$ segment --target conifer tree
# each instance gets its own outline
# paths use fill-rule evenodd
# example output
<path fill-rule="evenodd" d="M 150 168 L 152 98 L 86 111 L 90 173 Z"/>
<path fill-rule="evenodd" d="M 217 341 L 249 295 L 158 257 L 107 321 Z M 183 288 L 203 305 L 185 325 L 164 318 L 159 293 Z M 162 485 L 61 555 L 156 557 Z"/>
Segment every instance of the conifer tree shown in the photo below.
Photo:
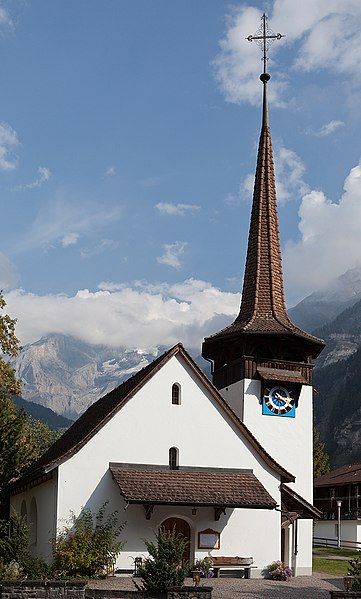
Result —
<path fill-rule="evenodd" d="M 325 449 L 325 444 L 321 441 L 319 432 L 314 426 L 313 441 L 314 463 L 314 478 L 318 478 L 320 476 L 329 472 L 330 470 L 329 456 Z"/>

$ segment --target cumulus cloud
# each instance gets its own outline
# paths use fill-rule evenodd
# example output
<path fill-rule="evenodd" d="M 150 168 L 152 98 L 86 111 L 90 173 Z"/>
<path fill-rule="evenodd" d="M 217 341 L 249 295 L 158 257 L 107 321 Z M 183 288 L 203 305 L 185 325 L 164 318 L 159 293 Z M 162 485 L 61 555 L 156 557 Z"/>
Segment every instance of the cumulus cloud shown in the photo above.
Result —
<path fill-rule="evenodd" d="M 72 232 L 65 235 L 64 236 L 61 240 L 61 243 L 63 247 L 67 247 L 73 245 L 74 245 L 78 242 L 79 238 L 79 234 L 74 232 Z"/>
<path fill-rule="evenodd" d="M 335 277 L 343 273 L 350 268 L 361 264 L 361 245 L 360 241 L 361 219 L 361 166 L 357 165 L 351 170 L 344 183 L 344 192 L 339 201 L 335 202 L 327 198 L 323 192 L 318 190 L 313 190 L 303 196 L 299 211 L 300 220 L 299 224 L 300 238 L 299 242 L 290 242 L 286 245 L 284 256 L 287 283 L 294 296 L 300 296 L 326 284 Z"/>
<path fill-rule="evenodd" d="M 15 189 L 19 190 L 30 189 L 40 187 L 46 182 L 50 179 L 52 174 L 49 168 L 45 167 L 39 167 L 37 171 L 38 172 L 38 176 L 35 180 L 31 182 L 26 184 L 22 184 L 18 185 Z"/>
<path fill-rule="evenodd" d="M 277 199 L 280 204 L 284 203 L 292 199 L 296 199 L 307 192 L 309 188 L 304 180 L 304 176 L 306 169 L 302 159 L 292 150 L 283 146 L 281 143 L 275 143 L 274 155 L 277 195 Z M 254 184 L 254 173 L 248 173 L 241 183 L 241 196 L 249 201 L 252 197 Z M 226 203 L 231 204 L 226 198 Z"/>
<path fill-rule="evenodd" d="M 281 42 L 277 42 L 272 46 L 271 59 L 275 59 L 281 46 L 285 44 L 294 49 L 293 67 L 307 72 L 323 70 L 328 70 L 345 77 L 352 76 L 352 81 L 361 79 L 359 66 L 361 59 L 360 31 L 361 25 L 361 3 L 357 0 L 306 0 L 302 2 L 291 0 L 274 0 L 271 5 L 269 22 L 270 28 L 288 34 Z M 259 54 L 253 42 L 249 43 L 244 39 L 259 28 L 262 11 L 254 7 L 244 5 L 232 9 L 228 15 L 226 32 L 220 42 L 220 50 L 213 63 L 217 82 L 227 101 L 235 103 L 249 102 L 254 105 L 260 103 L 261 97 L 258 76 L 261 66 Z M 280 74 L 274 73 L 269 92 L 271 101 L 281 106 L 285 104 L 285 92 L 288 86 L 286 78 L 280 78 Z"/>
<path fill-rule="evenodd" d="M 176 204 L 168 203 L 163 203 L 161 202 L 155 205 L 155 207 L 161 214 L 176 216 L 183 216 L 188 213 L 192 214 L 200 210 L 200 206 L 193 204 L 186 204 L 180 203 Z"/>
<path fill-rule="evenodd" d="M 163 264 L 164 264 L 176 269 L 180 269 L 182 265 L 181 261 L 181 257 L 184 253 L 187 246 L 187 242 L 181 241 L 177 241 L 170 244 L 162 244 L 163 252 L 162 256 L 157 257 L 157 262 Z"/>
<path fill-rule="evenodd" d="M 160 345 L 170 346 L 180 341 L 190 348 L 200 348 L 203 337 L 212 333 L 229 323 L 235 316 L 239 308 L 239 294 L 223 292 L 209 283 L 199 280 L 189 279 L 172 285 L 166 283 L 156 285 L 141 281 L 131 284 L 103 283 L 98 291 L 81 290 L 71 297 L 64 295 L 36 295 L 20 290 L 12 291 L 6 294 L 9 313 L 18 317 L 17 332 L 22 344 L 32 342 L 51 332 L 69 334 L 90 343 L 133 349 L 141 349 L 148 351 Z"/>
<path fill-rule="evenodd" d="M 339 128 L 344 126 L 346 124 L 342 121 L 338 120 L 331 120 L 331 121 L 323 125 L 318 129 L 314 130 L 311 128 L 306 131 L 306 133 L 313 135 L 317 137 L 324 137 L 329 135 L 335 132 Z"/>
<path fill-rule="evenodd" d="M 12 170 L 16 168 L 18 163 L 18 158 L 14 153 L 16 149 L 20 144 L 17 133 L 8 123 L 2 122 L 0 125 L 0 169 L 5 171 Z M 0 22 L 1 24 L 1 17 Z"/>
<path fill-rule="evenodd" d="M 116 175 L 116 167 L 114 166 L 109 166 L 106 170 L 105 172 L 105 176 L 108 177 L 112 177 Z"/>

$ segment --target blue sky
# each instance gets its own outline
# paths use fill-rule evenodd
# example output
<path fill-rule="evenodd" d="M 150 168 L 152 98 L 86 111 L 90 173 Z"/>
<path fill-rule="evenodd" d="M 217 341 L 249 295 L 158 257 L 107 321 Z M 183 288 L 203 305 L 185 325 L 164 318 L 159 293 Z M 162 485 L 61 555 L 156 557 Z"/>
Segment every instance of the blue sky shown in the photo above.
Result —
<path fill-rule="evenodd" d="M 249 220 L 252 180 L 260 125 L 261 65 L 259 48 L 243 39 L 257 29 L 261 12 L 267 10 L 272 28 L 287 35 L 271 49 L 271 123 L 279 188 L 280 220 L 288 301 L 290 305 L 312 290 L 360 262 L 359 232 L 361 224 L 360 119 L 359 107 L 361 6 L 357 0 L 307 0 L 298 8 L 292 0 L 228 4 L 220 0 L 15 0 L 0 3 L 0 73 L 2 82 L 0 98 L 0 196 L 2 220 L 0 282 L 7 291 L 10 309 L 19 319 L 20 336 L 26 342 L 55 329 L 61 332 L 73 332 L 75 313 L 59 307 L 59 300 L 72 307 L 86 288 L 92 298 L 107 297 L 114 304 L 115 318 L 105 324 L 107 305 L 81 322 L 78 334 L 94 342 L 107 340 L 114 327 L 126 327 L 133 304 L 125 304 L 124 290 L 151 304 L 149 310 L 142 307 L 136 345 L 143 344 L 141 323 L 160 320 L 175 306 L 167 319 L 170 342 L 182 336 L 183 326 L 190 326 L 185 338 L 190 344 L 234 313 L 238 308 Z M 131 344 L 131 336 L 116 335 L 113 344 Z M 98 319 L 99 337 L 90 331 L 90 320 Z M 185 325 L 182 315 L 188 311 L 199 315 Z M 163 325 L 153 331 L 158 344 Z M 155 309 L 153 303 L 160 294 L 163 303 Z M 43 326 L 29 325 L 29 319 L 43 322 Z M 152 326 L 144 346 L 151 346 Z M 122 310 L 124 322 L 115 317 Z M 191 293 L 189 279 L 194 281 Z"/>

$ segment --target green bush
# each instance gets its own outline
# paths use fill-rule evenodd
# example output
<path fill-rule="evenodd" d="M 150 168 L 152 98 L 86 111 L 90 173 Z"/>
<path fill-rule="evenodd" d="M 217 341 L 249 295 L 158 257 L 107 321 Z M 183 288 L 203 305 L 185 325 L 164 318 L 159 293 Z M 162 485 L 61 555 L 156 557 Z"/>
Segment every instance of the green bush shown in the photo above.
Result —
<path fill-rule="evenodd" d="M 184 552 L 189 542 L 181 534 L 177 534 L 174 527 L 173 531 L 167 531 L 160 528 L 156 536 L 156 543 L 145 539 L 145 544 L 150 557 L 145 559 L 140 569 L 139 573 L 142 580 L 143 588 L 151 596 L 157 597 L 166 593 L 169 588 L 176 586 L 182 586 L 185 578 L 189 570 L 189 565 L 183 561 Z"/>
<path fill-rule="evenodd" d="M 50 573 L 49 566 L 40 558 L 32 557 L 29 550 L 29 530 L 26 518 L 21 518 L 15 514 L 7 520 L 0 520 L 0 579 L 12 580 L 25 578 L 36 579 L 43 579 L 48 577 Z"/>
<path fill-rule="evenodd" d="M 119 524 L 117 512 L 106 516 L 106 504 L 104 504 L 95 516 L 89 509 L 85 509 L 78 518 L 72 513 L 68 524 L 56 538 L 53 564 L 52 568 L 53 574 L 59 577 L 89 577 L 100 576 L 110 571 L 113 567 L 117 557 L 124 545 L 119 536 L 126 523 Z"/>
<path fill-rule="evenodd" d="M 360 591 L 361 589 L 361 558 L 356 558 L 354 559 L 349 561 L 349 566 L 347 574 L 349 576 L 355 577 L 352 583 L 351 591 Z"/>

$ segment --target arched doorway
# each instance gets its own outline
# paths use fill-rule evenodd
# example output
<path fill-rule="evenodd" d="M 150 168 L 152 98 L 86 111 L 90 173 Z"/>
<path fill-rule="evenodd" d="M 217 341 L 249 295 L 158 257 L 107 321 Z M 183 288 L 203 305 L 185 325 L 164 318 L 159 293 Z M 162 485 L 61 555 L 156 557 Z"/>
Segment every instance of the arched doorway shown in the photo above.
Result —
<path fill-rule="evenodd" d="M 191 532 L 189 524 L 184 520 L 176 517 L 172 517 L 165 520 L 162 524 L 162 528 L 168 531 L 173 531 L 175 528 L 176 533 L 181 535 L 187 539 L 188 543 L 185 549 L 183 560 L 189 562 L 190 560 L 190 550 Z"/>

